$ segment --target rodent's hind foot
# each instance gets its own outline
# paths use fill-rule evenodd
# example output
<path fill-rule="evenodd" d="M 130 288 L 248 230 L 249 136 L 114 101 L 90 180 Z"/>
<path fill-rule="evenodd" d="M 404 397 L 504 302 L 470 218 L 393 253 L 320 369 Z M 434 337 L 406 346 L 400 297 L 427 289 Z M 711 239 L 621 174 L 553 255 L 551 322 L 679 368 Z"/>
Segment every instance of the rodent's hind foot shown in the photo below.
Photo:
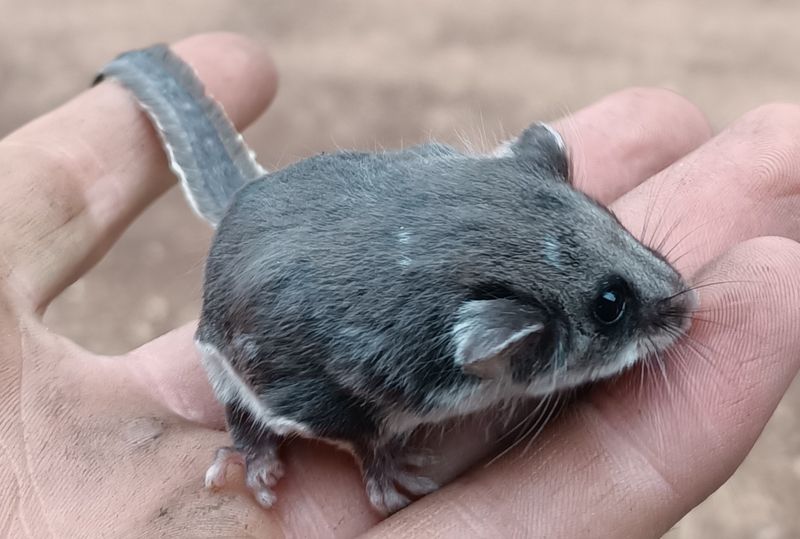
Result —
<path fill-rule="evenodd" d="M 257 454 L 253 452 L 244 453 L 233 447 L 222 447 L 217 450 L 214 460 L 205 475 L 205 487 L 211 490 L 217 490 L 223 488 L 226 482 L 227 469 L 231 465 L 243 466 L 245 470 L 245 483 L 258 503 L 265 508 L 272 507 L 278 498 L 272 488 L 284 475 L 284 467 L 277 455 L 277 447 L 261 447 Z"/>
<path fill-rule="evenodd" d="M 272 450 L 245 459 L 246 475 L 246 483 L 249 488 L 260 505 L 267 508 L 271 507 L 277 499 L 276 495 L 272 489 L 283 476 L 285 472 L 284 467 L 280 459 L 278 458 L 276 450 Z"/>
<path fill-rule="evenodd" d="M 217 490 L 222 488 L 226 483 L 227 470 L 230 465 L 244 465 L 244 457 L 234 447 L 221 447 L 216 451 L 214 460 L 207 470 L 205 476 L 205 487 L 210 490 Z"/>

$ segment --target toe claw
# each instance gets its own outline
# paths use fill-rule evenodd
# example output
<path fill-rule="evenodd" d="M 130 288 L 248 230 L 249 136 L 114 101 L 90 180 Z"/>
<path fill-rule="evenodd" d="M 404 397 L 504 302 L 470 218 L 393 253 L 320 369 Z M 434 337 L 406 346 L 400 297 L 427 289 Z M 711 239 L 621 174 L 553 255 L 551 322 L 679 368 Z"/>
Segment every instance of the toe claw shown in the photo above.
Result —
<path fill-rule="evenodd" d="M 419 451 L 411 453 L 404 455 L 403 462 L 406 466 L 416 468 L 424 468 L 436 464 L 437 458 L 432 452 Z"/>
<path fill-rule="evenodd" d="M 278 498 L 272 488 L 284 474 L 284 468 L 275 451 L 267 451 L 255 456 L 251 453 L 245 458 L 240 451 L 230 447 L 223 447 L 218 450 L 214 460 L 205 475 L 205 487 L 213 491 L 225 486 L 227 467 L 233 464 L 245 466 L 245 482 L 258 503 L 265 508 L 272 507 Z"/>
<path fill-rule="evenodd" d="M 267 508 L 271 508 L 277 500 L 277 496 L 275 494 L 272 490 L 267 488 L 263 488 L 254 493 L 255 499 L 262 507 Z"/>
<path fill-rule="evenodd" d="M 222 447 L 217 450 L 215 456 L 214 460 L 207 470 L 204 479 L 205 487 L 211 490 L 215 490 L 223 487 L 226 482 L 226 475 L 228 467 L 233 464 L 240 465 L 244 463 L 243 459 L 238 451 L 230 447 Z"/>
<path fill-rule="evenodd" d="M 395 480 L 397 484 L 410 494 L 414 496 L 423 496 L 431 493 L 437 490 L 439 486 L 436 482 L 426 476 L 418 475 L 406 472 L 398 474 Z"/>
<path fill-rule="evenodd" d="M 367 479 L 366 486 L 368 497 L 373 507 L 383 514 L 386 515 L 396 512 L 408 505 L 410 501 L 407 497 L 400 493 L 394 485 L 390 482 Z"/>

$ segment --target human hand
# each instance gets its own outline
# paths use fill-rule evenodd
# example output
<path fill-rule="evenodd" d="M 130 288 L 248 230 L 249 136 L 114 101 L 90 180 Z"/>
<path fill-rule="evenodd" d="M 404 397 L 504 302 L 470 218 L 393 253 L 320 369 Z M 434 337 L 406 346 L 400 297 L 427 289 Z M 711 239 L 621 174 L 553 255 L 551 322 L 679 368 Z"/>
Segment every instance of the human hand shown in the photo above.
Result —
<path fill-rule="evenodd" d="M 708 127 L 694 107 L 666 91 L 636 90 L 616 94 L 556 125 L 564 134 L 585 176 L 578 184 L 602 200 L 612 204 L 624 223 L 637 233 L 648 215 L 657 241 L 669 231 L 668 247 L 695 229 L 677 249 L 690 252 L 678 266 L 690 275 L 710 261 L 702 280 L 737 282 L 701 289 L 703 321 L 694 323 L 690 343 L 678 348 L 665 364 L 667 382 L 649 372 L 641 384 L 638 371 L 592 390 L 540 436 L 531 450 L 514 450 L 487 468 L 478 468 L 377 526 L 352 459 L 321 444 L 297 442 L 284 449 L 287 477 L 277 486 L 278 505 L 268 512 L 257 506 L 238 480 L 215 495 L 202 490 L 202 477 L 216 447 L 227 444 L 220 417 L 191 342 L 192 327 L 181 328 L 121 358 L 96 357 L 43 327 L 40 317 L 49 302 L 108 249 L 125 226 L 172 183 L 156 136 L 125 91 L 111 84 L 100 86 L 0 141 L 5 190 L 2 196 L 0 279 L 0 484 L 3 489 L 0 529 L 12 536 L 253 536 L 346 537 L 370 530 L 375 536 L 565 536 L 631 537 L 659 535 L 723 481 L 741 461 L 797 369 L 800 284 L 795 276 L 800 250 L 790 240 L 760 239 L 729 249 L 742 240 L 768 234 L 800 236 L 797 160 L 800 148 L 792 133 L 800 122 L 800 108 L 773 106 L 754 112 L 686 158 L 679 158 L 707 141 Z M 217 35 L 190 39 L 177 46 L 240 127 L 255 117 L 274 94 L 275 76 L 269 60 L 252 45 L 238 38 Z M 454 475 L 487 449 L 474 441 L 469 451 L 448 447 L 441 476 Z M 465 429 L 459 439 L 476 439 Z"/>

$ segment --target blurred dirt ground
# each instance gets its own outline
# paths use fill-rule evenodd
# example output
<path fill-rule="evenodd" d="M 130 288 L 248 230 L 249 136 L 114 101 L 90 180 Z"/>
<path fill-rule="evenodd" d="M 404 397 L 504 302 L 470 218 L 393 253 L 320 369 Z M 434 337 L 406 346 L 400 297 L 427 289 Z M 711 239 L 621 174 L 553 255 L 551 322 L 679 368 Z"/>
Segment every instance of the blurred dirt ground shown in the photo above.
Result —
<path fill-rule="evenodd" d="M 252 1 L 153 0 L 118 2 L 102 0 L 0 0 L 0 136 L 85 89 L 96 68 L 122 50 L 210 30 L 232 30 L 251 36 L 270 48 L 281 70 L 281 87 L 275 105 L 246 135 L 263 163 L 273 169 L 320 150 L 401 146 L 435 137 L 447 140 L 497 138 L 516 131 L 535 119 L 549 119 L 587 104 L 612 91 L 631 85 L 658 85 L 673 88 L 703 107 L 717 128 L 763 102 L 800 99 L 800 3 L 786 0 L 692 2 L 619 0 L 562 2 L 555 0 L 392 0 L 312 2 L 308 0 Z M 202 262 L 211 235 L 193 216 L 175 189 L 146 212 L 99 266 L 65 293 L 46 316 L 51 326 L 99 353 L 123 352 L 197 316 Z M 728 483 L 668 533 L 671 538 L 799 538 L 800 529 L 800 386 L 795 383 L 745 464 Z"/>

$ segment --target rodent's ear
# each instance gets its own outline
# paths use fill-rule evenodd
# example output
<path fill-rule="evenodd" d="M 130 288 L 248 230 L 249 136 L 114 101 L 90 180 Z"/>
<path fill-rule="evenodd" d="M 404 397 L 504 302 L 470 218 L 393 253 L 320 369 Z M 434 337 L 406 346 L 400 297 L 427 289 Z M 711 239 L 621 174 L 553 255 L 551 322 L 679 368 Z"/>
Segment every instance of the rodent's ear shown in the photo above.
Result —
<path fill-rule="evenodd" d="M 488 300 L 471 300 L 464 303 L 459 310 L 453 330 L 453 338 L 456 349 L 455 361 L 466 373 L 485 378 L 499 378 L 508 372 L 511 353 L 521 347 L 534 347 L 539 340 L 546 322 L 540 312 L 513 299 L 490 299 Z"/>
<path fill-rule="evenodd" d="M 514 140 L 507 143 L 496 150 L 495 155 L 502 157 L 508 157 L 513 156 L 522 161 L 540 167 L 548 168 L 557 176 L 567 180 L 570 172 L 569 161 L 565 144 L 562 138 L 554 129 L 543 123 L 535 123 L 526 129 Z"/>

